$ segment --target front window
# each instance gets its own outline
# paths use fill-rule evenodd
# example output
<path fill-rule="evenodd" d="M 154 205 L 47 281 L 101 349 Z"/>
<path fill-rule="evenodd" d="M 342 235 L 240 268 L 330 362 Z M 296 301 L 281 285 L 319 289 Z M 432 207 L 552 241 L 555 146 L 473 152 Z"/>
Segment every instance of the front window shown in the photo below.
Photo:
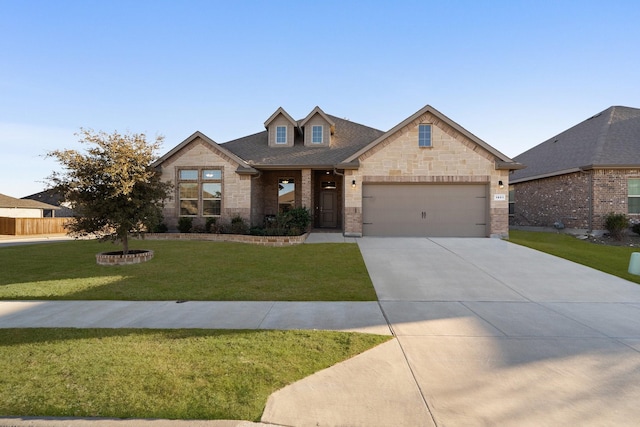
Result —
<path fill-rule="evenodd" d="M 318 125 L 314 125 L 312 128 L 312 143 L 317 144 L 322 144 L 323 140 L 323 126 Z"/>
<path fill-rule="evenodd" d="M 286 126 L 277 126 L 276 129 L 276 143 L 279 144 L 286 144 L 287 142 L 287 130 Z"/>
<path fill-rule="evenodd" d="M 628 179 L 628 214 L 640 214 L 640 178 Z"/>
<path fill-rule="evenodd" d="M 278 180 L 278 209 L 279 213 L 287 212 L 295 207 L 295 184 L 293 178 L 282 178 Z"/>
<path fill-rule="evenodd" d="M 430 147 L 432 146 L 431 135 L 431 125 L 429 124 L 420 124 L 419 127 L 419 147 Z"/>
<path fill-rule="evenodd" d="M 178 191 L 180 216 L 219 216 L 221 213 L 222 189 L 222 170 L 218 169 L 185 169 L 179 171 L 179 175 Z"/>

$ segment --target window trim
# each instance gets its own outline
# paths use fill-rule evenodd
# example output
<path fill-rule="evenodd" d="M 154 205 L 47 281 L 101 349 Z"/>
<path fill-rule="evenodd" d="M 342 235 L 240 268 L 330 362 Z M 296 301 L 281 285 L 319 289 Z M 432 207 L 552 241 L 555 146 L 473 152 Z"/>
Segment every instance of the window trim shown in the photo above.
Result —
<path fill-rule="evenodd" d="M 323 144 L 324 142 L 324 126 L 322 125 L 312 125 L 312 130 L 311 128 L 312 133 L 311 138 L 311 143 L 314 144 Z M 320 128 L 320 140 L 318 141 L 315 140 L 315 132 L 316 128 Z"/>
<path fill-rule="evenodd" d="M 280 145 L 285 145 L 288 143 L 287 126 L 277 125 L 275 131 L 275 144 Z M 279 135 L 278 133 L 280 129 L 284 129 L 284 140 L 283 142 L 279 142 Z"/>
<path fill-rule="evenodd" d="M 177 168 L 176 175 L 177 207 L 178 217 L 220 217 L 223 209 L 223 203 L 224 185 L 223 181 L 224 175 L 224 171 L 222 167 L 201 166 L 197 167 L 181 167 Z M 180 183 L 197 184 L 197 198 L 182 198 L 180 192 Z M 204 204 L 205 200 L 220 200 L 220 214 L 208 215 L 204 215 Z M 204 184 L 209 183 L 220 183 L 220 197 L 216 198 L 204 197 Z M 196 201 L 197 211 L 196 215 L 188 215 L 182 214 L 182 200 Z M 197 171 L 196 179 L 180 179 L 182 171 Z M 219 177 L 207 178 L 204 175 L 205 171 L 219 171 Z"/>
<path fill-rule="evenodd" d="M 433 146 L 432 135 L 432 124 L 426 123 L 420 123 L 418 127 L 418 146 L 421 148 L 432 148 Z M 428 137 L 428 141 L 424 141 L 423 136 L 423 129 L 427 129 L 429 130 Z"/>
<path fill-rule="evenodd" d="M 631 215 L 639 215 L 640 213 L 640 209 L 636 212 L 631 212 L 630 209 L 630 199 L 636 199 L 640 200 L 640 192 L 637 194 L 631 194 L 630 191 L 630 185 L 629 185 L 632 180 L 634 181 L 638 181 L 640 184 L 640 177 L 631 177 L 627 178 L 627 213 Z"/>

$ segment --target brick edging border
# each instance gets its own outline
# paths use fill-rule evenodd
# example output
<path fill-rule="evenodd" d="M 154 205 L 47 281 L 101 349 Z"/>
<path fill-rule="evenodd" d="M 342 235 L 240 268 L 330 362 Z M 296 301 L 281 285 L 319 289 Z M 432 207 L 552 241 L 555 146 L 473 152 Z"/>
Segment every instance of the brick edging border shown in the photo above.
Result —
<path fill-rule="evenodd" d="M 145 239 L 154 240 L 178 240 L 201 241 L 228 242 L 245 243 L 264 246 L 289 246 L 303 244 L 309 234 L 309 232 L 299 236 L 259 236 L 249 235 L 227 234 L 190 233 L 146 233 L 144 236 Z"/>

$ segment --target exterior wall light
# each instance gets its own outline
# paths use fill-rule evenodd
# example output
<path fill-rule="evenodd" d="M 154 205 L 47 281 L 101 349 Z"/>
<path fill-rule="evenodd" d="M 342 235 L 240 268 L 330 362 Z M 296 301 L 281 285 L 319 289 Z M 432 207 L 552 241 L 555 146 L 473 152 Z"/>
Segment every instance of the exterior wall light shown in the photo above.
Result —
<path fill-rule="evenodd" d="M 503 189 L 504 187 L 503 181 L 501 179 L 499 182 L 498 180 L 498 185 L 500 189 Z"/>
<path fill-rule="evenodd" d="M 356 188 L 356 180 L 354 180 L 356 179 L 352 180 L 352 185 L 351 183 L 352 188 Z"/>

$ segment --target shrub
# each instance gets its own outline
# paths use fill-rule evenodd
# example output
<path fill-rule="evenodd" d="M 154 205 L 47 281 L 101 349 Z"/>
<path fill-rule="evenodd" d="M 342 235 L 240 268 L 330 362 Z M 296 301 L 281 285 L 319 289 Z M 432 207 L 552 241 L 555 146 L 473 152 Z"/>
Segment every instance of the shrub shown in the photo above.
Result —
<path fill-rule="evenodd" d="M 191 217 L 180 217 L 178 223 L 178 230 L 182 233 L 187 233 L 191 232 L 193 225 L 193 218 Z"/>
<path fill-rule="evenodd" d="M 152 231 L 155 233 L 164 233 L 168 232 L 168 226 L 163 222 L 155 226 Z"/>
<path fill-rule="evenodd" d="M 609 232 L 611 236 L 618 240 L 622 240 L 625 231 L 629 226 L 629 220 L 625 214 L 619 213 L 610 213 L 605 216 L 605 227 Z"/>
<path fill-rule="evenodd" d="M 291 229 L 297 229 L 298 236 L 308 230 L 308 228 L 311 223 L 311 214 L 308 209 L 304 208 L 295 208 L 290 210 L 285 214 L 290 216 L 290 225 Z"/>
<path fill-rule="evenodd" d="M 237 214 L 231 219 L 231 226 L 230 228 L 231 234 L 248 234 L 249 230 L 249 227 L 244 218 Z"/>
<path fill-rule="evenodd" d="M 264 229 L 265 234 L 271 236 L 297 236 L 306 232 L 311 222 L 311 213 L 305 208 L 295 208 L 286 212 L 280 213 L 278 215 L 266 217 Z"/>
<path fill-rule="evenodd" d="M 216 233 L 218 232 L 217 221 L 218 217 L 210 217 L 206 219 L 205 228 L 206 233 Z"/>
<path fill-rule="evenodd" d="M 640 223 L 636 223 L 638 224 L 634 224 L 631 229 L 633 232 L 640 235 Z"/>

